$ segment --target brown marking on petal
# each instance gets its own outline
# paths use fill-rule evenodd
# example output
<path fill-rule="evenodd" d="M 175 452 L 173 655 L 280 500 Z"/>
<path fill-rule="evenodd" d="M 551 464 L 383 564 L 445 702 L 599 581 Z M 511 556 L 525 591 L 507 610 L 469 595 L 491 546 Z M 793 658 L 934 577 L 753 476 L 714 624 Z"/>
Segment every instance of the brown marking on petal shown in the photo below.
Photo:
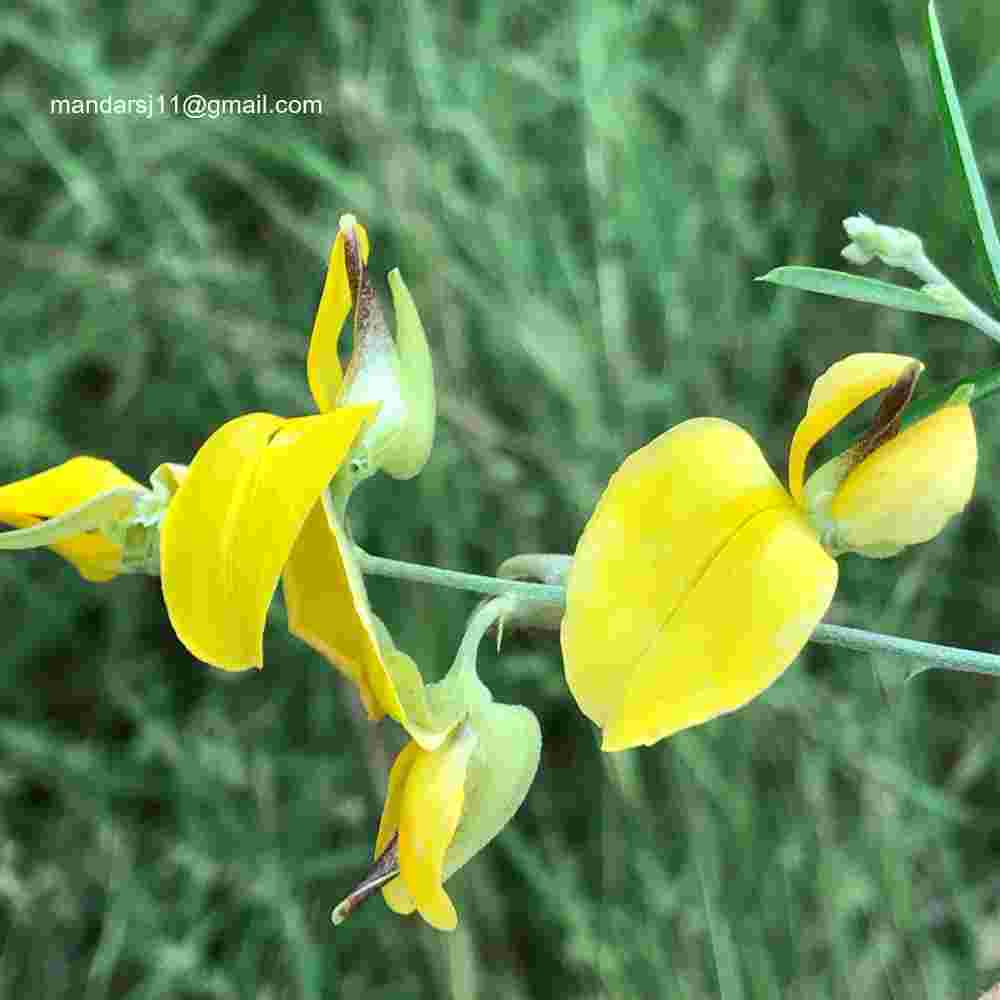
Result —
<path fill-rule="evenodd" d="M 370 870 L 362 880 L 331 912 L 331 921 L 338 925 L 345 920 L 364 902 L 400 873 L 399 862 L 398 833 L 393 835 L 380 856 L 374 861 Z"/>
<path fill-rule="evenodd" d="M 892 385 L 884 391 L 878 410 L 874 417 L 870 428 L 850 449 L 850 458 L 848 471 L 858 465 L 881 446 L 899 434 L 903 412 L 912 398 L 919 376 L 924 367 L 918 362 L 914 361 L 907 366 Z"/>
<path fill-rule="evenodd" d="M 344 231 L 345 262 L 353 309 L 353 325 L 354 335 L 353 352 L 343 382 L 345 386 L 351 385 L 358 371 L 364 367 L 365 356 L 374 349 L 384 346 L 379 341 L 391 340 L 391 335 L 360 250 L 359 242 L 353 226 Z"/>
<path fill-rule="evenodd" d="M 353 225 L 342 229 L 344 240 L 345 264 L 352 304 L 358 299 L 358 288 L 361 281 L 361 275 L 366 269 L 362 260 L 359 243 Z"/>

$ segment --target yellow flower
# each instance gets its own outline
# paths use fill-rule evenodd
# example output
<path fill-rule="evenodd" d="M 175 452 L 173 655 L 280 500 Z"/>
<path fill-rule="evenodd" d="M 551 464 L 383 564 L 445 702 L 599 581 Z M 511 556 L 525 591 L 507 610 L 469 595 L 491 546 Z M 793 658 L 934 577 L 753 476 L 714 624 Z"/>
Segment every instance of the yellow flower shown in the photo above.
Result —
<path fill-rule="evenodd" d="M 526 707 L 495 703 L 491 693 L 478 677 L 476 662 L 478 645 L 491 624 L 517 618 L 518 600 L 507 595 L 484 603 L 471 617 L 453 665 L 442 680 L 426 688 L 426 704 L 442 738 L 434 747 L 412 740 L 397 757 L 390 774 L 387 798 L 377 836 L 373 864 L 368 874 L 332 912 L 333 922 L 339 924 L 361 903 L 381 887 L 386 904 L 403 915 L 416 910 L 437 929 L 452 930 L 458 917 L 442 883 L 489 843 L 513 817 L 527 793 L 539 765 L 542 737 L 537 719 Z"/>
<path fill-rule="evenodd" d="M 971 497 L 976 465 L 975 434 L 966 398 L 960 396 L 930 416 L 898 434 L 899 418 L 923 366 L 908 357 L 860 353 L 835 364 L 817 381 L 789 451 L 789 493 L 784 490 L 751 437 L 735 424 L 712 418 L 685 421 L 631 455 L 612 478 L 580 540 L 569 575 L 561 636 L 568 685 L 582 710 L 603 729 L 603 750 L 614 751 L 652 742 L 739 708 L 767 688 L 795 659 L 832 600 L 838 573 L 833 556 L 848 550 L 879 557 L 934 536 Z M 807 459 L 815 443 L 867 399 L 891 386 L 870 434 L 803 483 Z"/>
<path fill-rule="evenodd" d="M 411 741 L 397 757 L 390 774 L 388 794 L 376 841 L 375 858 L 379 858 L 397 837 L 399 875 L 382 888 L 384 899 L 393 910 L 404 915 L 416 909 L 427 922 L 442 931 L 456 928 L 457 912 L 441 884 L 491 841 L 514 815 L 526 795 L 538 767 L 541 743 L 540 729 L 536 717 L 525 707 L 491 702 L 471 714 L 451 732 L 444 744 L 430 752 Z"/>
<path fill-rule="evenodd" d="M 93 582 L 106 582 L 129 568 L 125 563 L 125 537 L 120 528 L 132 514 L 137 501 L 152 493 L 108 461 L 82 455 L 38 474 L 0 487 L 0 522 L 21 529 L 0 534 L 0 549 L 20 549 L 46 546 L 73 564 L 84 578 Z"/>

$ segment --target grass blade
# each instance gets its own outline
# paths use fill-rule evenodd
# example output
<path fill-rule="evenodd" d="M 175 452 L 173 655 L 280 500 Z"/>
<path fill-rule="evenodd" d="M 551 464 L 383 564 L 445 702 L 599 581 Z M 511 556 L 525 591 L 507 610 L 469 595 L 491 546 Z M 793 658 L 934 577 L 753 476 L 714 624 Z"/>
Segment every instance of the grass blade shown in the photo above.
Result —
<path fill-rule="evenodd" d="M 878 280 L 828 269 L 803 266 L 783 266 L 773 269 L 756 280 L 837 297 L 909 311 L 950 318 L 959 318 L 957 311 L 952 307 L 937 300 L 924 292 Z"/>
<path fill-rule="evenodd" d="M 945 138 L 955 172 L 964 182 L 962 200 L 967 224 L 977 251 L 977 257 L 987 287 L 995 303 L 1000 307 L 1000 244 L 970 140 L 962 114 L 933 0 L 930 1 L 927 13 L 928 33 L 928 60 L 933 89 L 940 117 L 945 128 Z"/>

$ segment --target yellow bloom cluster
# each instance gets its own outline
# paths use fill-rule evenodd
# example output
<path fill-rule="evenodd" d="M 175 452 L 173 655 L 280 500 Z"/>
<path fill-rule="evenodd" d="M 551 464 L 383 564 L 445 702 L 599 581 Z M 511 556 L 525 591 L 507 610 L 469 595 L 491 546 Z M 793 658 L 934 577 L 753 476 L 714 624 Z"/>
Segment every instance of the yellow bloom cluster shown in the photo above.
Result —
<path fill-rule="evenodd" d="M 127 570 L 160 574 L 167 612 L 177 636 L 195 657 L 225 671 L 262 667 L 265 619 L 279 580 L 283 583 L 290 630 L 314 648 L 355 685 L 371 719 L 391 716 L 413 739 L 392 770 L 387 806 L 378 837 L 378 854 L 390 837 L 400 844 L 399 862 L 385 891 L 391 906 L 404 913 L 416 908 L 437 927 L 454 928 L 457 916 L 440 884 L 498 832 L 523 800 L 539 762 L 540 738 L 537 722 L 526 708 L 495 704 L 474 673 L 474 649 L 449 681 L 426 687 L 416 663 L 398 648 L 371 608 L 344 514 L 356 483 L 380 471 L 402 480 L 416 475 L 426 463 L 433 442 L 436 405 L 431 358 L 417 309 L 398 271 L 388 274 L 397 327 L 391 334 L 368 274 L 369 240 L 366 230 L 349 214 L 341 219 L 309 345 L 306 374 L 319 414 L 293 418 L 253 412 L 227 422 L 208 438 L 188 466 L 160 465 L 147 489 L 106 461 L 85 456 L 0 488 L 0 521 L 18 529 L 0 534 L 0 549 L 48 546 L 72 563 L 87 580 L 106 581 Z M 353 355 L 346 371 L 341 368 L 339 342 L 346 318 L 353 311 Z"/>

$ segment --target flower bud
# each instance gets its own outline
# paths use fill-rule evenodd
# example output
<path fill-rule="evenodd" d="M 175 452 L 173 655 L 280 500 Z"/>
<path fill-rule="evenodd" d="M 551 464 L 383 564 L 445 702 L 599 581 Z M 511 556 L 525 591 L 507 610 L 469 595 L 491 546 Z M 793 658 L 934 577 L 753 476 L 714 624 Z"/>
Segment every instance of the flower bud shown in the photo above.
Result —
<path fill-rule="evenodd" d="M 959 389 L 942 409 L 900 433 L 902 415 L 924 365 L 912 358 L 869 352 L 842 358 L 817 379 L 789 450 L 789 494 L 782 489 L 751 437 L 735 425 L 711 418 L 685 421 L 630 456 L 611 480 L 581 538 L 569 575 L 561 636 L 567 681 L 581 709 L 603 729 L 603 750 L 616 750 L 647 744 L 741 706 L 770 685 L 798 654 L 831 602 L 839 572 L 832 556 L 848 550 L 879 558 L 931 537 L 969 501 L 975 476 L 976 444 L 967 388 Z M 806 464 L 813 447 L 861 404 L 886 389 L 871 429 L 854 446 L 805 479 Z M 863 235 L 869 220 L 861 219 L 851 235 Z"/>
<path fill-rule="evenodd" d="M 924 256 L 922 241 L 919 236 L 905 229 L 878 224 L 862 213 L 844 220 L 843 225 L 852 242 L 842 251 L 842 255 L 852 263 L 865 265 L 875 256 L 887 265 L 909 269 Z"/>
<path fill-rule="evenodd" d="M 389 282 L 396 314 L 396 338 L 391 334 L 366 266 L 367 238 L 353 216 L 345 215 L 340 222 L 340 231 L 331 260 L 331 270 L 343 268 L 344 279 L 332 283 L 330 296 L 338 295 L 337 309 L 327 304 L 327 291 L 320 309 L 333 322 L 346 316 L 345 304 L 354 306 L 354 346 L 351 360 L 333 399 L 333 406 L 380 403 L 379 414 L 356 443 L 352 456 L 353 478 L 358 481 L 380 470 L 397 479 L 414 477 L 427 461 L 433 442 L 436 407 L 432 363 L 424 329 L 412 298 L 397 269 L 390 272 Z M 310 384 L 324 384 L 319 373 L 320 359 L 330 354 L 331 333 L 326 322 L 321 326 L 322 340 L 314 333 L 314 343 L 328 346 L 310 348 Z M 339 246 L 341 257 L 334 261 Z"/>

